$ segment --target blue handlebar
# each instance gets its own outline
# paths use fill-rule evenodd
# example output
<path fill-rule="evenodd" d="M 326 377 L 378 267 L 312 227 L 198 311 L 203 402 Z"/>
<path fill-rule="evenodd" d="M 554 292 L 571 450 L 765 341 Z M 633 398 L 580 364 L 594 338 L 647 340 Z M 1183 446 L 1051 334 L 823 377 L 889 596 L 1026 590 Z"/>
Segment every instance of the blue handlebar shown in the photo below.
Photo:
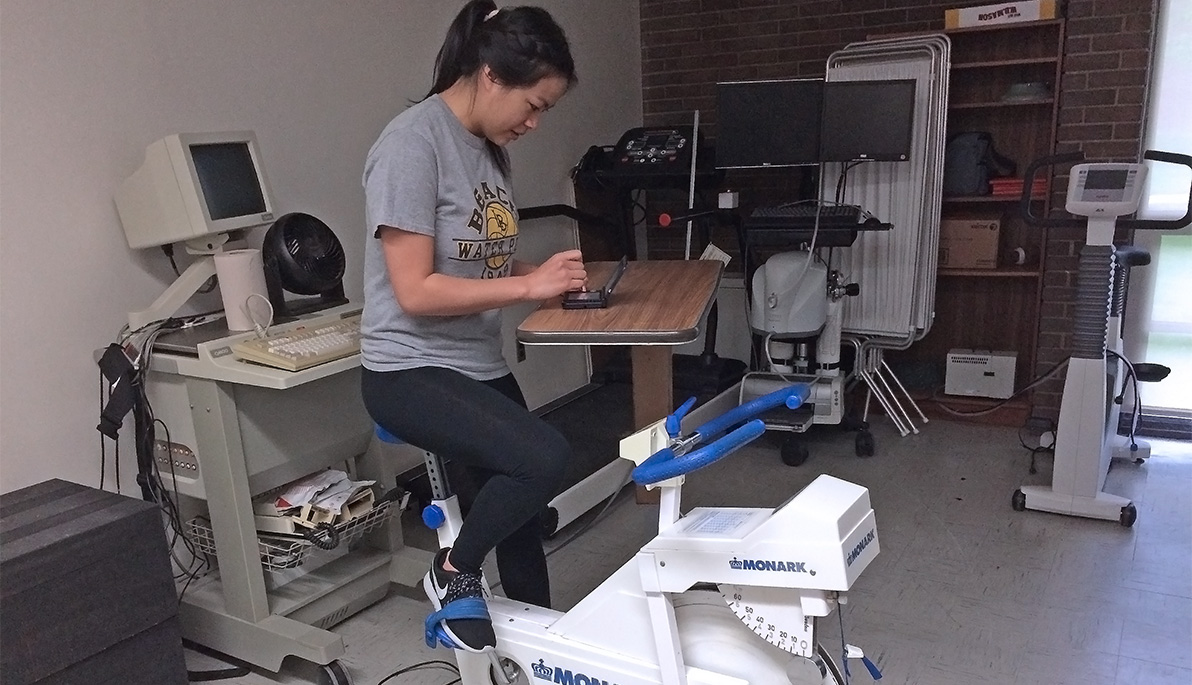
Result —
<path fill-rule="evenodd" d="M 759 419 L 753 419 L 715 442 L 677 458 L 671 448 L 665 448 L 657 452 L 633 470 L 632 475 L 634 481 L 641 485 L 647 485 L 688 473 L 713 463 L 726 456 L 764 433 L 766 425 Z"/>
<path fill-rule="evenodd" d="M 675 454 L 671 447 L 664 448 L 652 455 L 632 471 L 632 477 L 638 484 L 647 485 L 688 473 L 713 463 L 726 456 L 764 433 L 766 425 L 756 415 L 781 405 L 794 409 L 800 406 L 810 394 L 810 386 L 806 384 L 796 384 L 767 394 L 736 407 L 703 424 L 694 431 L 693 435 L 697 438 L 692 444 L 705 443 L 711 438 L 739 424 L 745 423 L 718 440 L 681 456 Z M 677 425 L 694 400 L 688 400 L 676 413 L 667 417 L 667 430 L 672 439 L 678 437 Z"/>
<path fill-rule="evenodd" d="M 707 440 L 724 431 L 765 411 L 785 404 L 789 409 L 796 409 L 804 403 L 810 394 L 810 384 L 795 384 L 751 400 L 728 411 L 696 428 L 694 433 L 698 434 L 701 442 Z"/>
<path fill-rule="evenodd" d="M 667 416 L 665 426 L 669 437 L 673 439 L 678 438 L 681 434 L 681 422 L 687 413 L 696 402 L 696 397 L 691 397 L 673 413 Z"/>

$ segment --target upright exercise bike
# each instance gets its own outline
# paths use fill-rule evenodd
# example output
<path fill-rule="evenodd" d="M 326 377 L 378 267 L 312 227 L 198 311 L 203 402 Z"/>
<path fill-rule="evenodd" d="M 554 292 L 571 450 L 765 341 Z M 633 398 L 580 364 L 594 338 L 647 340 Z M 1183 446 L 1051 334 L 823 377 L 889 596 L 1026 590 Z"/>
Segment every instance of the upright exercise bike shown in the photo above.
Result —
<path fill-rule="evenodd" d="M 845 681 L 833 659 L 817 640 L 816 618 L 826 616 L 845 601 L 846 592 L 879 552 L 878 535 L 867 489 L 823 474 L 778 508 L 698 507 L 681 516 L 680 493 L 685 474 L 723 458 L 766 431 L 757 414 L 781 408 L 795 409 L 811 395 L 807 384 L 797 384 L 766 394 L 705 421 L 707 404 L 691 413 L 694 397 L 673 414 L 621 441 L 621 456 L 635 462 L 634 481 L 661 489 L 657 536 L 573 608 L 564 613 L 489 595 L 486 607 L 496 634 L 496 648 L 478 652 L 455 649 L 462 685 L 550 683 L 580 685 L 842 685 Z M 462 519 L 454 496 L 449 493 L 437 456 L 425 454 L 435 500 L 422 515 L 445 548 L 453 543 Z M 427 645 L 455 647 L 439 625 L 450 604 L 426 619 Z M 842 645 L 845 659 L 858 659 L 878 678 L 876 667 L 854 646 Z M 685 433 L 682 426 L 705 422 Z"/>
<path fill-rule="evenodd" d="M 1111 461 L 1115 456 L 1140 461 L 1147 451 L 1139 451 L 1138 442 L 1118 435 L 1120 407 L 1131 374 L 1139 381 L 1160 381 L 1170 370 L 1158 365 L 1130 364 L 1124 357 L 1121 326 L 1128 268 L 1150 263 L 1149 253 L 1133 246 L 1115 247 L 1114 238 L 1116 228 L 1176 230 L 1192 223 L 1192 189 L 1185 215 L 1176 221 L 1119 219 L 1138 210 L 1148 169 L 1143 163 L 1079 163 L 1071 168 L 1065 209 L 1077 218 L 1040 218 L 1031 212 L 1030 192 L 1038 169 L 1084 160 L 1082 152 L 1047 157 L 1032 163 L 1025 174 L 1021 213 L 1030 225 L 1052 227 L 1077 227 L 1087 223 L 1087 237 L 1079 256 L 1073 321 L 1072 352 L 1068 364 L 1055 439 L 1052 484 L 1048 486 L 1023 486 L 1014 493 L 1011 504 L 1015 510 L 1033 509 L 1069 515 L 1117 521 L 1127 528 L 1135 523 L 1138 511 L 1129 499 L 1103 491 Z M 1148 150 L 1143 159 L 1192 167 L 1192 156 Z"/>

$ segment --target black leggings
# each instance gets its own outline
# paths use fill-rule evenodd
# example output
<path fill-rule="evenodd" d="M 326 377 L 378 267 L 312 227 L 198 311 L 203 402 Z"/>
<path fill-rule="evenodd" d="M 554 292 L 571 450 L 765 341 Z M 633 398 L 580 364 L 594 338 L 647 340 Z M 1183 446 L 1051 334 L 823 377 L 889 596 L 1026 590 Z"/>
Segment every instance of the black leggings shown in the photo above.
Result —
<path fill-rule="evenodd" d="M 478 572 L 487 554 L 495 548 L 498 569 L 506 597 L 549 608 L 550 594 L 539 516 L 560 488 L 572 451 L 567 441 L 557 430 L 529 412 L 517 382 L 511 374 L 491 381 L 476 381 L 452 370 L 436 367 L 424 367 L 401 371 L 379 372 L 362 369 L 362 389 L 365 406 L 376 423 L 410 444 L 468 468 L 477 489 L 471 502 L 462 501 L 466 516 L 451 552 L 451 564 L 462 571 Z"/>

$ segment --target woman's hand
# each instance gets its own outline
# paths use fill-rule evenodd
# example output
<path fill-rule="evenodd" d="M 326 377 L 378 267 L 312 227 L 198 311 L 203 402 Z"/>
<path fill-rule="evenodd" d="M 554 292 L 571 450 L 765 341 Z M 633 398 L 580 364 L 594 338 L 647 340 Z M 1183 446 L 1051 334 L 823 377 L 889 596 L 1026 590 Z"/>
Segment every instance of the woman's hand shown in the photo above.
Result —
<path fill-rule="evenodd" d="M 430 236 L 410 232 L 394 227 L 383 226 L 378 229 L 390 281 L 396 300 L 406 313 L 417 316 L 442 316 L 465 315 L 507 306 L 520 302 L 545 300 L 570 290 L 577 290 L 586 286 L 586 274 L 579 249 L 555 254 L 539 267 L 514 260 L 512 271 L 513 277 L 489 279 L 452 277 L 433 272 L 434 242 Z"/>
<path fill-rule="evenodd" d="M 554 254 L 542 264 L 524 276 L 529 287 L 529 300 L 543 300 L 560 295 L 565 292 L 586 288 L 587 276 L 580 250 L 570 250 Z"/>

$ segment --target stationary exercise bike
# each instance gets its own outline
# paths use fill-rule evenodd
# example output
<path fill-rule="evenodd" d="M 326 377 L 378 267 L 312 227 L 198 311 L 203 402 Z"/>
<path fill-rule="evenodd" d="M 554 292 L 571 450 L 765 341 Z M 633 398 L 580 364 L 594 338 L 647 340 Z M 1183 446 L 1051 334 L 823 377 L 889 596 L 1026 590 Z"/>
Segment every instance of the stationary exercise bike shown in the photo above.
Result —
<path fill-rule="evenodd" d="M 1127 528 L 1135 523 L 1138 512 L 1129 499 L 1103 491 L 1111 460 L 1116 457 L 1139 461 L 1149 453 L 1149 445 L 1118 435 L 1120 408 L 1130 374 L 1140 381 L 1160 381 L 1170 370 L 1159 365 L 1130 364 L 1123 355 L 1121 323 L 1128 267 L 1149 264 L 1149 253 L 1138 248 L 1113 246 L 1115 228 L 1177 230 L 1192 223 L 1192 190 L 1185 215 L 1180 220 L 1118 220 L 1138 209 L 1148 168 L 1141 163 L 1081 163 L 1071 168 L 1065 208 L 1071 214 L 1085 218 L 1040 218 L 1031 213 L 1029 194 L 1039 168 L 1084 160 L 1082 152 L 1047 157 L 1032 163 L 1025 174 L 1021 213 L 1032 226 L 1077 227 L 1087 222 L 1087 237 L 1079 255 L 1071 357 L 1068 363 L 1054 446 L 1052 486 L 1023 486 L 1014 493 L 1011 504 L 1015 510 L 1031 509 L 1116 521 Z M 1148 150 L 1143 159 L 1192 167 L 1192 156 Z"/>
<path fill-rule="evenodd" d="M 684 474 L 717 461 L 765 432 L 765 424 L 756 415 L 780 407 L 795 409 L 811 394 L 809 386 L 797 383 L 728 410 L 685 434 L 681 426 L 700 420 L 701 408 L 691 413 L 694 397 L 669 416 L 621 441 L 621 456 L 639 464 L 632 473 L 638 484 L 660 488 L 659 534 L 570 611 L 560 613 L 485 593 L 498 644 L 482 653 L 455 649 L 463 685 L 558 683 L 566 685 L 739 685 L 752 684 L 842 685 L 846 680 L 817 638 L 816 622 L 846 601 L 845 593 L 880 550 L 868 489 L 823 474 L 777 509 L 698 507 L 683 515 L 679 506 Z M 456 497 L 450 493 L 437 456 L 426 454 L 435 501 L 424 511 L 423 520 L 437 531 L 440 546 L 451 547 L 462 521 Z M 439 615 L 453 607 L 450 603 L 427 619 L 427 644 L 455 647 L 440 627 Z M 847 645 L 845 658 L 860 659 L 876 678 L 881 675 L 859 649 Z"/>

